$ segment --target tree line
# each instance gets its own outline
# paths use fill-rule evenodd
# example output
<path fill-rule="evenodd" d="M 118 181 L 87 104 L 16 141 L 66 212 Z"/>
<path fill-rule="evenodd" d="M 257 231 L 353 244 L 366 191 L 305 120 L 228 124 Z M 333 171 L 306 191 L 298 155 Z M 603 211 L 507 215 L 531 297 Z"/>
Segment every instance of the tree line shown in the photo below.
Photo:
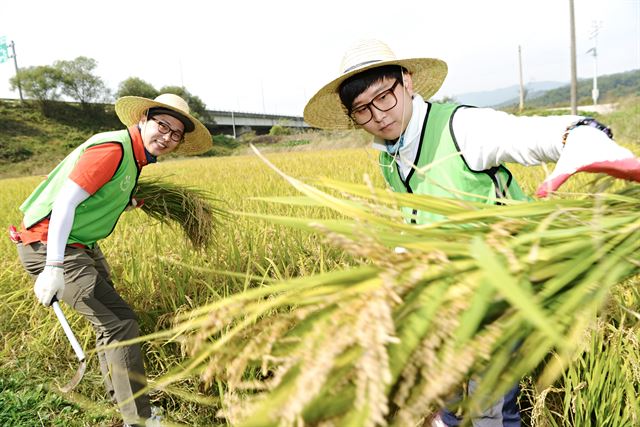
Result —
<path fill-rule="evenodd" d="M 206 106 L 202 99 L 192 94 L 184 86 L 163 86 L 159 90 L 149 83 L 137 77 L 130 77 L 120 83 L 114 95 L 101 78 L 93 72 L 97 66 L 97 60 L 84 56 L 80 56 L 72 60 L 59 60 L 50 65 L 33 66 L 20 69 L 15 76 L 11 78 L 9 82 L 12 90 L 20 88 L 25 96 L 36 101 L 45 114 L 53 102 L 62 100 L 64 96 L 69 100 L 78 102 L 84 110 L 88 110 L 93 103 L 111 103 L 114 98 L 125 96 L 140 96 L 153 99 L 161 93 L 172 93 L 180 96 L 187 101 L 194 115 L 201 119 L 205 117 Z"/>

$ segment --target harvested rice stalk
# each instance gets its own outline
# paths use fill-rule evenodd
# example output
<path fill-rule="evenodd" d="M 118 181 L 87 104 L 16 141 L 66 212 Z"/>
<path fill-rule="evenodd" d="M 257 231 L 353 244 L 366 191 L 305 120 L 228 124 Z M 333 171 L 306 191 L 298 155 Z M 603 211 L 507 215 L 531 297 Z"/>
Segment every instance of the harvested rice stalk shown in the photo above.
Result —
<path fill-rule="evenodd" d="M 138 185 L 135 195 L 136 199 L 144 201 L 141 208 L 147 215 L 163 223 L 171 225 L 176 222 L 183 230 L 185 235 L 198 250 L 204 248 L 210 243 L 215 224 L 221 218 L 227 216 L 227 211 L 211 205 L 212 197 L 208 192 L 197 188 L 178 185 L 161 178 L 143 178 L 138 181 Z"/>
<path fill-rule="evenodd" d="M 408 227 L 390 216 L 374 215 L 373 202 L 380 203 L 386 193 L 374 194 L 368 188 L 332 183 L 331 188 L 356 196 L 350 203 L 350 220 L 329 222 L 313 219 L 254 216 L 313 230 L 323 230 L 332 242 L 349 251 L 358 250 L 350 242 L 362 242 L 363 232 L 375 237 L 379 247 L 404 246 L 409 252 L 399 255 L 390 250 L 367 254 L 375 263 L 346 271 L 342 276 L 309 277 L 274 286 L 266 305 L 264 289 L 230 298 L 224 306 L 243 299 L 242 310 L 224 312 L 228 323 L 243 329 L 243 334 L 224 334 L 206 350 L 217 356 L 223 353 L 214 346 L 223 341 L 225 348 L 241 348 L 254 341 L 250 338 L 284 316 L 298 319 L 290 331 L 278 331 L 270 354 L 253 354 L 256 365 L 267 360 L 276 374 L 243 403 L 242 426 L 294 425 L 299 420 L 307 426 L 330 420 L 337 425 L 363 426 L 386 425 L 415 425 L 430 408 L 437 408 L 466 377 L 480 375 L 480 396 L 498 397 L 522 376 L 538 369 L 540 385 L 548 385 L 559 376 L 579 345 L 576 337 L 582 336 L 614 285 L 640 273 L 637 254 L 640 249 L 640 186 L 631 186 L 611 194 L 588 195 L 576 200 L 544 200 L 533 203 L 498 207 L 458 206 L 457 202 L 418 196 L 402 199 L 409 206 L 420 204 L 423 208 L 447 213 L 447 219 L 430 227 Z M 386 292 L 392 324 L 367 309 L 380 292 Z M 362 319 L 366 317 L 367 331 L 381 330 L 387 335 L 386 342 L 362 338 Z M 375 357 L 380 378 L 362 377 L 372 354 L 384 354 L 388 357 Z M 323 372 L 315 378 L 324 386 L 306 387 L 307 372 Z M 303 192 L 314 201 L 331 198 L 314 189 Z M 217 360 L 220 367 L 229 364 L 234 352 Z M 248 319 L 261 319 L 258 330 Z M 328 359 L 319 357 L 329 355 L 328 348 L 338 350 Z M 339 209 L 344 201 L 326 204 Z M 218 311 L 211 306 L 208 316 Z"/>
<path fill-rule="evenodd" d="M 429 409 L 438 408 L 465 378 L 478 375 L 478 395 L 494 401 L 525 374 L 537 371 L 540 386 L 550 385 L 573 357 L 582 337 L 614 286 L 640 274 L 640 186 L 630 186 L 613 193 L 573 195 L 574 199 L 549 199 L 529 203 L 507 202 L 501 206 L 390 192 L 353 184 L 324 181 L 331 194 L 282 174 L 312 202 L 335 209 L 349 219 L 331 220 L 249 214 L 244 215 L 324 233 L 329 242 L 359 257 L 364 255 L 373 262 L 346 270 L 308 276 L 253 289 L 220 300 L 178 317 L 178 326 L 164 334 L 183 337 L 192 357 L 160 383 L 177 381 L 197 373 L 206 381 L 227 380 L 229 398 L 222 415 L 240 426 L 343 425 L 365 427 L 381 425 L 416 425 Z M 389 207 L 402 205 L 439 214 L 445 218 L 439 222 L 417 227 L 403 223 Z M 238 378 L 251 378 L 243 389 Z M 250 346 L 250 354 L 240 352 Z M 471 407 L 484 402 L 468 402 Z M 395 247 L 407 248 L 397 253 Z"/>

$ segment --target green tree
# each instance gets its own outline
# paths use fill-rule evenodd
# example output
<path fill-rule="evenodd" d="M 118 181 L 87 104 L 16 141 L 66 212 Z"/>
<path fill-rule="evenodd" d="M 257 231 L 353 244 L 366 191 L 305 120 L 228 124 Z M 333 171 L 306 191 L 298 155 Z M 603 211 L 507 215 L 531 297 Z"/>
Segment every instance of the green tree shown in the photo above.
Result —
<path fill-rule="evenodd" d="M 292 130 L 288 127 L 285 125 L 281 123 L 272 126 L 269 131 L 269 135 L 273 136 L 277 136 L 288 135 L 292 134 Z"/>
<path fill-rule="evenodd" d="M 159 95 L 159 91 L 154 88 L 151 84 L 137 77 L 130 77 L 120 83 L 116 95 L 117 99 L 123 96 L 138 96 L 147 98 L 152 99 Z"/>
<path fill-rule="evenodd" d="M 446 95 L 441 98 L 441 99 L 436 102 L 440 103 L 458 103 L 454 96 Z"/>
<path fill-rule="evenodd" d="M 192 94 L 184 87 L 178 86 L 165 86 L 160 89 L 159 93 L 171 93 L 177 95 L 181 97 L 186 101 L 190 108 L 191 113 L 195 117 L 204 122 L 209 122 L 205 104 L 199 97 Z"/>
<path fill-rule="evenodd" d="M 93 70 L 97 67 L 97 63 L 94 59 L 82 56 L 70 61 L 62 60 L 54 62 L 54 66 L 62 75 L 62 93 L 67 96 L 75 100 L 79 101 L 85 109 L 90 102 L 107 100 L 110 96 L 110 92 L 100 77 L 93 74 Z"/>
<path fill-rule="evenodd" d="M 22 68 L 15 76 L 10 79 L 10 84 L 12 91 L 17 88 L 19 82 L 25 95 L 29 98 L 37 100 L 43 108 L 50 101 L 56 100 L 60 98 L 60 90 L 61 74 L 59 70 L 50 66 L 31 66 L 33 67 Z"/>

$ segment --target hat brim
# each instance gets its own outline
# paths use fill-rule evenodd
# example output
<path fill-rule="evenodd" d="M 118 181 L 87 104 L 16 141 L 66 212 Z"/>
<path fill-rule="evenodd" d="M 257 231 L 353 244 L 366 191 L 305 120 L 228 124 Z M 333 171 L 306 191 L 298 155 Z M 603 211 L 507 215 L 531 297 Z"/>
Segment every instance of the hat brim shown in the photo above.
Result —
<path fill-rule="evenodd" d="M 118 117 L 123 124 L 130 126 L 138 123 L 148 109 L 159 107 L 175 111 L 192 121 L 194 125 L 194 130 L 184 134 L 184 140 L 173 152 L 177 154 L 190 155 L 201 154 L 211 149 L 212 145 L 212 138 L 207 128 L 197 119 L 191 115 L 170 105 L 155 101 L 147 98 L 134 96 L 125 96 L 118 99 L 115 104 L 115 110 Z"/>
<path fill-rule="evenodd" d="M 412 76 L 413 86 L 415 92 L 421 95 L 424 99 L 428 99 L 439 90 L 447 74 L 447 65 L 444 61 L 434 58 L 409 58 L 376 62 L 356 69 L 342 75 L 321 88 L 308 102 L 304 110 L 304 121 L 311 126 L 323 129 L 332 129 L 336 130 L 353 128 L 354 124 L 350 118 L 346 109 L 339 98 L 338 90 L 341 84 L 350 77 L 366 70 L 388 65 L 398 65 L 407 69 Z"/>

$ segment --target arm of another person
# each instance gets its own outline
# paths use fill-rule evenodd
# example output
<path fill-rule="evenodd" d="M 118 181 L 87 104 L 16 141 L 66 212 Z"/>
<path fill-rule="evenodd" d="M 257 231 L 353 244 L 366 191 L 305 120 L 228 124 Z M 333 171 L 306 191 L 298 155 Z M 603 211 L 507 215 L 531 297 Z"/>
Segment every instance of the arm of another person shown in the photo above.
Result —
<path fill-rule="evenodd" d="M 68 178 L 63 184 L 53 204 L 50 219 L 47 240 L 47 251 L 45 267 L 36 280 L 34 287 L 34 291 L 39 302 L 46 306 L 50 305 L 54 296 L 60 299 L 64 290 L 65 285 L 63 272 L 64 264 L 64 253 L 75 215 L 75 210 L 80 203 L 89 197 L 89 193 Z"/>
<path fill-rule="evenodd" d="M 553 171 L 538 188 L 536 195 L 543 197 L 560 187 L 570 176 L 577 172 L 602 172 L 623 179 L 640 181 L 640 160 L 629 150 L 618 145 L 601 130 L 588 126 L 579 126 L 569 131 L 563 145 L 563 137 L 569 127 L 584 117 L 570 115 L 562 116 L 516 116 L 486 108 L 462 108 L 455 115 L 453 121 L 453 131 L 461 151 L 470 167 L 475 170 L 485 170 L 505 162 L 513 162 L 525 165 L 536 165 L 546 162 L 557 162 Z"/>
<path fill-rule="evenodd" d="M 64 253 L 73 224 L 77 206 L 93 194 L 107 182 L 111 179 L 117 168 L 123 153 L 118 144 L 104 144 L 89 149 L 81 156 L 69 177 L 64 182 L 53 203 L 50 218 L 47 239 L 47 252 L 45 266 L 42 272 L 36 280 L 34 291 L 39 302 L 46 306 L 50 305 L 54 295 L 60 300 L 65 286 L 63 273 L 64 265 Z"/>

